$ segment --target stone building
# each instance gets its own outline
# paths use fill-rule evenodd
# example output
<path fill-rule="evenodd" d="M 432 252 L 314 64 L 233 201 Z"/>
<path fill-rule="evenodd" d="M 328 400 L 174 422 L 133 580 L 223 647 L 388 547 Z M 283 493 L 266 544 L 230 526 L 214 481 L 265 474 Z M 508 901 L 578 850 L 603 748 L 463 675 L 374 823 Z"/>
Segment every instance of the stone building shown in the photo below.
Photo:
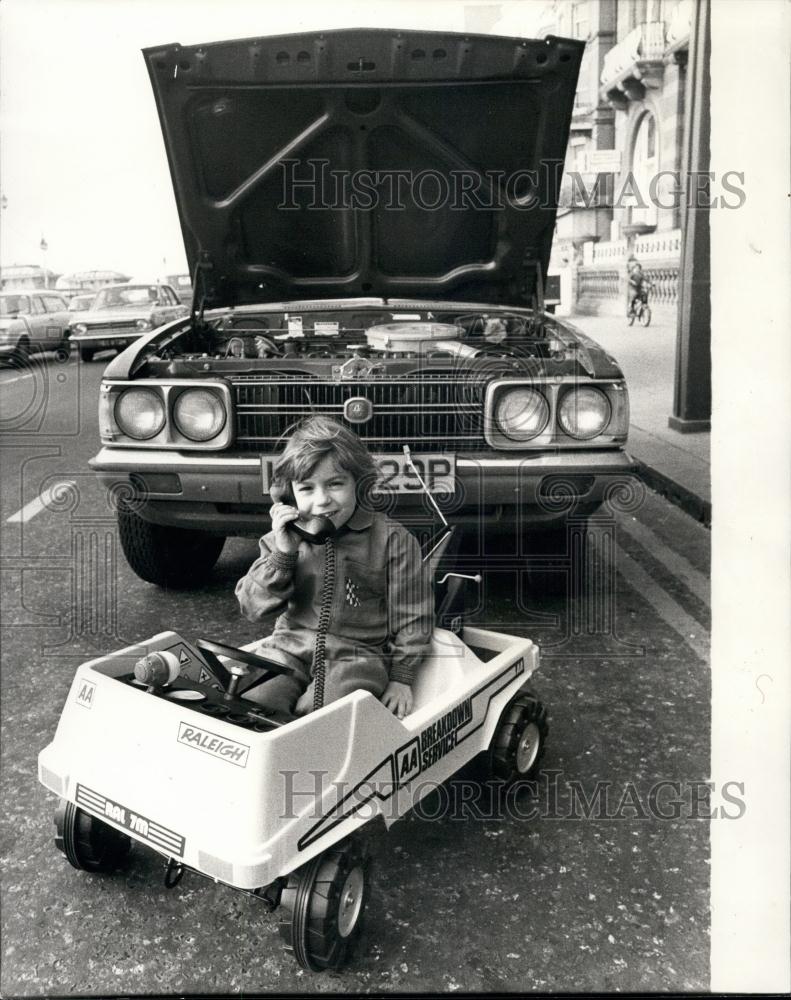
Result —
<path fill-rule="evenodd" d="M 581 38 L 587 42 L 574 109 L 551 271 L 562 275 L 562 311 L 623 315 L 627 300 L 626 260 L 634 254 L 653 283 L 652 308 L 669 319 L 675 312 L 678 300 L 681 214 L 678 179 L 682 171 L 686 78 L 693 0 L 555 0 L 548 5 L 541 32 Z"/>

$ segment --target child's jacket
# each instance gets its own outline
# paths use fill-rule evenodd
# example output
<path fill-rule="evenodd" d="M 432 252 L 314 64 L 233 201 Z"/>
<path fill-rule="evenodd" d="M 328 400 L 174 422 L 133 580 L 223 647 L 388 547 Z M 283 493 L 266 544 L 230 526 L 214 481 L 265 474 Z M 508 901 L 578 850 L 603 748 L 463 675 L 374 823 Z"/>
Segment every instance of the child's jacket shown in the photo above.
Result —
<path fill-rule="evenodd" d="M 411 684 L 417 667 L 425 655 L 434 625 L 433 595 L 416 539 L 401 525 L 383 514 L 358 508 L 333 540 L 336 556 L 335 577 L 328 633 L 328 655 L 333 645 L 332 636 L 345 640 L 344 645 L 367 647 L 385 659 L 391 680 Z M 272 531 L 259 540 L 261 554 L 235 588 L 243 615 L 254 621 L 279 610 L 286 610 L 276 624 L 276 634 L 308 630 L 315 636 L 321 606 L 325 567 L 325 546 L 301 542 L 297 554 L 281 554 L 276 548 Z M 312 647 L 311 636 L 303 636 L 305 650 Z M 301 652 L 302 643 L 292 647 L 293 653 Z"/>

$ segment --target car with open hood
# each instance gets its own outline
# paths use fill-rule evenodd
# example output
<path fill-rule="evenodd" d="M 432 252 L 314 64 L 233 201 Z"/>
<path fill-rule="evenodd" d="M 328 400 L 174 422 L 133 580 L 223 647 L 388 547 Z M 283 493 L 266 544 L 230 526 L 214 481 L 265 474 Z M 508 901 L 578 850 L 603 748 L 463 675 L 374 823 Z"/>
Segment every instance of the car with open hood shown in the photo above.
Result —
<path fill-rule="evenodd" d="M 357 432 L 380 462 L 382 502 L 408 523 L 429 513 L 416 473 L 458 524 L 564 531 L 568 516 L 584 519 L 634 473 L 625 445 L 629 418 L 628 390 L 617 362 L 591 339 L 545 310 L 544 291 L 576 84 L 584 43 L 562 38 L 530 39 L 418 31 L 357 29 L 253 38 L 192 46 L 162 45 L 144 51 L 160 118 L 194 290 L 190 315 L 145 334 L 107 366 L 99 395 L 101 449 L 90 464 L 117 499 L 120 540 L 129 564 L 141 578 L 166 586 L 195 585 L 209 574 L 228 535 L 259 535 L 266 530 L 273 461 L 292 428 L 309 413 L 330 414 Z"/>
<path fill-rule="evenodd" d="M 91 361 L 96 353 L 111 348 L 121 351 L 144 334 L 188 313 L 188 309 L 181 304 L 177 294 L 170 285 L 159 283 L 126 283 L 104 286 L 98 291 L 85 312 L 72 318 L 70 325 L 72 343 L 77 346 L 81 361 Z"/>

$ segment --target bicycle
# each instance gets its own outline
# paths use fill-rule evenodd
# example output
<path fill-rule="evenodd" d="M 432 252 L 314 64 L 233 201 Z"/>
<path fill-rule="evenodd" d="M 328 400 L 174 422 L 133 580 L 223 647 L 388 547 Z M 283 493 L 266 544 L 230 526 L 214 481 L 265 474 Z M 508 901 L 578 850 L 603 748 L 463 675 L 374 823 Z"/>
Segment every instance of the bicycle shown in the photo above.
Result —
<path fill-rule="evenodd" d="M 648 293 L 652 286 L 646 283 L 638 297 L 635 298 L 630 305 L 627 315 L 629 326 L 633 325 L 636 318 L 642 327 L 648 327 L 651 321 L 651 309 L 648 303 Z"/>

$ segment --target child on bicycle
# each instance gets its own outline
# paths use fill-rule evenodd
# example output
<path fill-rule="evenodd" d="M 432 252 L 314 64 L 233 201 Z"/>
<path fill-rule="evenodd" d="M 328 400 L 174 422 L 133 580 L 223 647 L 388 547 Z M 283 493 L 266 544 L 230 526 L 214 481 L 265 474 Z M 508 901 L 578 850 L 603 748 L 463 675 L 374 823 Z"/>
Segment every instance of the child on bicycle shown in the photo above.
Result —
<path fill-rule="evenodd" d="M 649 282 L 644 273 L 641 264 L 633 256 L 627 264 L 629 279 L 630 299 L 627 316 L 635 314 L 637 302 L 647 303 Z"/>
<path fill-rule="evenodd" d="M 417 541 L 402 525 L 370 508 L 369 497 L 376 480 L 376 465 L 364 444 L 355 434 L 330 418 L 318 416 L 306 419 L 292 436 L 275 467 L 271 510 L 272 530 L 260 539 L 260 555 L 235 588 L 243 615 L 255 622 L 271 612 L 282 611 L 272 635 L 261 641 L 258 650 L 276 649 L 299 676 L 279 675 L 251 691 L 248 697 L 274 710 L 300 715 L 311 711 L 314 697 L 313 662 L 326 583 L 331 590 L 325 645 L 325 704 L 358 689 L 370 691 L 401 719 L 413 709 L 411 684 L 430 641 L 434 622 L 433 597 Z M 331 519 L 336 533 L 326 545 L 314 545 L 299 538 L 288 526 L 293 520 L 324 514 Z"/>

